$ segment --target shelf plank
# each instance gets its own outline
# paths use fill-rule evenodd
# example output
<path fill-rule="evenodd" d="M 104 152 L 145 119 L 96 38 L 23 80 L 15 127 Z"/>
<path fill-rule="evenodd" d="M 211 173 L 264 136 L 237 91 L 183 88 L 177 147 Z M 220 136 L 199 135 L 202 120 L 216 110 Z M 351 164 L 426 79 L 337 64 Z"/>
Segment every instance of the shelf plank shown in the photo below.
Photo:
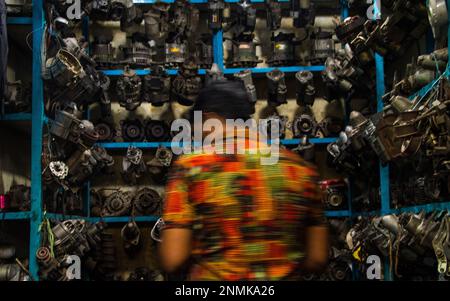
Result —
<path fill-rule="evenodd" d="M 7 25 L 31 25 L 32 23 L 32 18 L 30 17 L 7 17 Z"/>
<path fill-rule="evenodd" d="M 350 210 L 338 210 L 334 211 L 330 210 L 326 210 L 328 211 L 325 211 L 325 216 L 328 217 L 350 217 L 351 215 L 351 214 Z"/>
<path fill-rule="evenodd" d="M 8 114 L 0 115 L 0 120 L 5 121 L 31 121 L 31 113 L 10 113 L 12 114 Z"/>
<path fill-rule="evenodd" d="M 276 67 L 267 67 L 245 68 L 225 68 L 223 72 L 226 74 L 234 74 L 241 71 L 249 69 L 253 73 L 257 74 L 270 72 L 277 68 L 282 71 L 286 73 L 293 73 L 301 71 L 305 71 L 318 72 L 325 70 L 325 67 L 322 65 L 317 65 L 313 66 L 298 66 Z M 99 69 L 103 73 L 108 76 L 119 76 L 123 75 L 123 69 L 107 69 L 103 70 Z M 144 76 L 149 74 L 152 72 L 148 69 L 134 69 L 134 70 L 138 76 Z M 177 75 L 178 71 L 177 69 L 167 69 L 166 71 L 168 75 Z M 201 75 L 205 75 L 207 70 L 203 69 L 199 69 L 198 74 Z"/>
<path fill-rule="evenodd" d="M 180 143 L 164 142 L 99 142 L 98 145 L 107 149 L 124 149 L 133 146 L 137 148 L 143 148 L 141 149 L 150 148 L 156 148 L 162 146 L 166 147 L 170 147 L 175 146 L 180 147 L 181 145 Z M 334 137 L 328 138 L 311 138 L 309 141 L 314 144 L 326 144 L 334 142 L 338 139 Z M 282 145 L 297 145 L 300 143 L 300 139 L 282 139 L 280 141 Z"/>
<path fill-rule="evenodd" d="M 137 0 L 133 0 L 133 3 L 138 4 L 153 4 L 157 2 L 158 0 Z M 192 4 L 204 4 L 208 2 L 208 0 L 190 0 L 188 1 Z M 174 0 L 160 0 L 158 1 L 160 2 L 167 3 L 173 3 L 176 1 Z M 250 2 L 255 3 L 263 3 L 266 1 L 264 0 L 250 0 Z M 225 2 L 232 3 L 237 3 L 240 1 L 238 0 L 225 0 Z M 278 0 L 278 2 L 289 2 L 289 0 Z"/>
<path fill-rule="evenodd" d="M 25 211 L 21 212 L 0 212 L 0 220 L 20 220 L 29 219 L 31 215 L 32 214 L 28 211 Z"/>
<path fill-rule="evenodd" d="M 119 76 L 123 75 L 123 69 L 113 69 L 109 70 L 98 70 L 109 76 Z M 133 69 L 136 73 L 136 75 L 140 76 L 144 76 L 149 74 L 152 72 L 148 69 Z M 169 69 L 165 72 L 169 75 L 177 75 L 178 71 L 177 69 Z M 201 75 L 207 74 L 205 69 L 199 69 L 198 74 Z"/>

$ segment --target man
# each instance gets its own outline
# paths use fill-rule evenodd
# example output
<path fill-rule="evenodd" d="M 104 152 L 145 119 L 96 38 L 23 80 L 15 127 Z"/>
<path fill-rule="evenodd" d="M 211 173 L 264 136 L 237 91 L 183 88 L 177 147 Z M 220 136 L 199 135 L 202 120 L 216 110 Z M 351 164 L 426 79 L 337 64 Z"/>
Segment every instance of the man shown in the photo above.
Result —
<path fill-rule="evenodd" d="M 299 280 L 301 272 L 317 271 L 324 266 L 328 258 L 327 229 L 321 206 L 321 199 L 317 184 L 317 174 L 314 168 L 289 150 L 280 150 L 278 164 L 261 165 L 261 152 L 247 152 L 243 154 L 190 154 L 181 156 L 174 164 L 168 183 L 164 214 L 165 227 L 162 233 L 161 254 L 163 268 L 168 272 L 174 272 L 188 262 L 190 266 L 189 280 Z M 254 111 L 241 82 L 217 81 L 202 90 L 193 109 L 202 111 L 204 121 L 214 118 L 225 124 L 225 119 L 248 118 Z M 262 146 L 249 138 L 248 131 L 237 130 L 233 136 L 225 138 L 225 144 L 244 140 L 248 148 Z"/>

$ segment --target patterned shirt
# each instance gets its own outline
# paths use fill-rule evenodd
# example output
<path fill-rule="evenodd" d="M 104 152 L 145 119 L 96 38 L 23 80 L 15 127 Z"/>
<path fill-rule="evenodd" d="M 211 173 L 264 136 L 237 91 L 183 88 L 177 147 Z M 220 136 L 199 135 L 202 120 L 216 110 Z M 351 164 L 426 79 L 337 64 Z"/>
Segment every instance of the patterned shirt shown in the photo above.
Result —
<path fill-rule="evenodd" d="M 187 228 L 193 231 L 193 247 L 191 255 L 193 262 L 190 273 L 189 280 L 281 280 L 296 279 L 299 261 L 304 257 L 304 236 L 306 227 L 326 224 L 323 213 L 320 192 L 317 184 L 318 176 L 314 167 L 292 152 L 281 149 L 278 164 L 268 165 L 260 165 L 262 153 L 237 155 L 215 154 L 195 154 L 183 155 L 175 162 L 169 179 L 163 217 L 166 229 L 175 228 Z"/>

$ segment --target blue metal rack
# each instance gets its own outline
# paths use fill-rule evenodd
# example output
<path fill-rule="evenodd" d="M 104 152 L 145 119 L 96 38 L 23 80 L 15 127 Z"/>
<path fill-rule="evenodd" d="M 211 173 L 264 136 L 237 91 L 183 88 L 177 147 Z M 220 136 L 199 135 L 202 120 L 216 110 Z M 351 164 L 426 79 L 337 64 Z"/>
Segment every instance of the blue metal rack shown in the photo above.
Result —
<path fill-rule="evenodd" d="M 46 121 L 43 108 L 43 84 L 41 76 L 41 60 L 40 53 L 42 36 L 45 23 L 43 17 L 43 0 L 33 0 L 33 17 L 9 17 L 6 22 L 11 25 L 32 25 L 33 37 L 32 113 L 24 113 L 0 115 L 0 121 L 31 121 L 32 129 L 31 200 L 31 210 L 26 212 L 0 212 L 0 220 L 30 220 L 29 270 L 34 279 L 38 280 L 38 266 L 36 261 L 35 254 L 40 245 L 40 235 L 39 228 L 44 217 L 57 220 L 72 219 L 85 219 L 92 222 L 101 221 L 109 223 L 121 223 L 126 222 L 131 218 L 127 216 L 115 217 L 91 217 L 89 213 L 89 182 L 85 186 L 86 196 L 87 216 L 78 216 L 49 213 L 44 213 L 42 209 L 41 160 L 43 125 Z M 351 208 L 351 188 L 349 192 L 349 210 L 327 211 L 325 216 L 332 217 L 343 217 L 370 216 L 382 214 L 394 214 L 404 212 L 418 212 L 422 210 L 427 212 L 442 209 L 450 209 L 450 202 L 438 203 L 394 209 L 390 209 L 389 172 L 389 168 L 380 166 L 380 180 L 381 206 L 379 210 L 367 212 L 353 212 Z M 230 74 L 244 70 L 239 68 L 224 68 L 223 55 L 223 34 L 220 30 L 213 33 L 213 47 L 214 61 L 225 74 Z M 384 93 L 384 67 L 383 58 L 376 53 L 376 90 L 378 110 L 382 110 L 383 105 L 381 97 Z M 170 147 L 170 143 L 150 142 L 113 142 L 109 143 L 98 143 L 103 147 L 111 149 L 123 149 L 131 145 L 141 148 L 155 148 L 162 145 Z M 290 66 L 278 68 L 287 73 L 308 70 L 316 73 L 324 70 L 324 66 Z M 346 0 L 341 0 L 341 18 L 343 19 L 349 16 L 349 11 Z M 139 216 L 134 219 L 139 222 L 155 222 L 159 216 Z M 335 141 L 337 138 L 313 138 L 311 142 L 317 144 L 325 144 Z M 299 139 L 284 139 L 280 142 L 285 145 L 295 145 L 299 144 Z M 122 74 L 122 70 L 103 70 L 107 76 L 118 76 Z M 250 68 L 253 73 L 267 73 L 275 68 Z M 422 95 L 432 88 L 435 83 L 434 81 L 415 94 Z M 88 37 L 88 19 L 84 19 L 83 24 L 83 33 Z M 150 4 L 156 2 L 155 0 L 134 0 L 134 3 Z M 386 266 L 385 280 L 392 280 L 388 266 Z M 147 75 L 150 70 L 137 70 L 138 75 Z M 191 0 L 190 3 L 207 3 L 207 0 Z M 170 69 L 168 75 L 177 75 L 177 70 Z M 263 3 L 265 0 L 253 0 L 252 3 Z M 174 0 L 165 0 L 165 2 L 173 4 Z M 201 69 L 198 74 L 205 74 L 205 70 Z M 226 0 L 226 2 L 238 2 L 238 0 Z M 450 7 L 450 0 L 447 0 L 447 6 Z M 289 0 L 278 0 L 283 3 Z"/>

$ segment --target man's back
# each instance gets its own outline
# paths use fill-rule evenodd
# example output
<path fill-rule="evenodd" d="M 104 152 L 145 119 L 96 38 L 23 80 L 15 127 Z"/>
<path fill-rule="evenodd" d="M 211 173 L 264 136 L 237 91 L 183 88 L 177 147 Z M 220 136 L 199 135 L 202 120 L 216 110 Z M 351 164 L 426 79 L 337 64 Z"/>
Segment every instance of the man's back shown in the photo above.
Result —
<path fill-rule="evenodd" d="M 304 257 L 304 229 L 309 226 L 322 225 L 324 221 L 317 184 L 317 175 L 315 169 L 292 152 L 281 150 L 278 164 L 268 165 L 260 165 L 260 155 L 256 154 L 237 155 L 195 154 L 180 157 L 173 169 L 168 185 L 164 216 L 166 228 L 185 228 L 192 229 L 192 253 L 193 264 L 190 275 L 191 280 L 269 280 L 292 279 L 298 271 L 298 262 Z"/>

